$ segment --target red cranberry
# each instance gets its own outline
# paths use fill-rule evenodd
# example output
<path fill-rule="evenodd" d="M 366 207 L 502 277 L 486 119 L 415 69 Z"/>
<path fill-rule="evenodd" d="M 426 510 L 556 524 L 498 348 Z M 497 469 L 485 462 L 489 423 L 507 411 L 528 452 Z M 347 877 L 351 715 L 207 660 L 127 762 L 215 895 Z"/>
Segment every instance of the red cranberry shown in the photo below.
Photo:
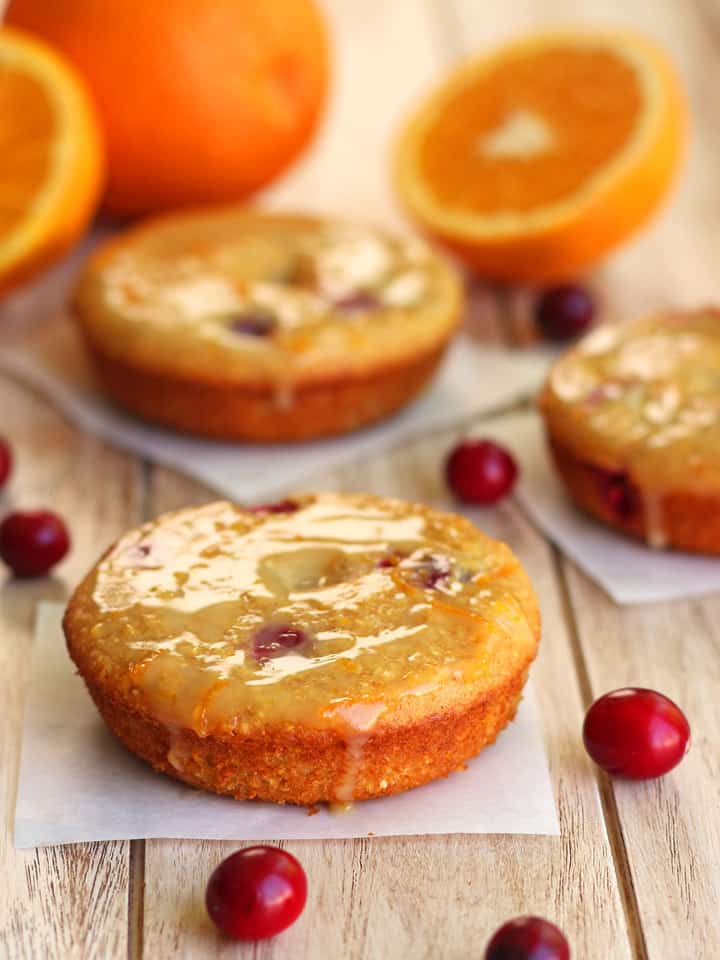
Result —
<path fill-rule="evenodd" d="M 569 960 L 570 952 L 567 940 L 557 926 L 539 917 L 520 917 L 507 922 L 496 931 L 486 949 L 485 960 Z"/>
<path fill-rule="evenodd" d="M 335 300 L 334 307 L 341 312 L 354 313 L 368 312 L 378 309 L 380 305 L 379 299 L 372 293 L 368 291 L 358 290 Z"/>
<path fill-rule="evenodd" d="M 411 571 L 412 576 L 425 588 L 433 589 L 442 584 L 446 584 L 452 574 L 451 564 L 448 558 L 442 555 L 432 554 L 417 558 L 413 557 L 403 563 L 401 568 Z"/>
<path fill-rule="evenodd" d="M 253 639 L 253 654 L 257 660 L 261 661 L 284 653 L 289 650 L 297 648 L 306 643 L 308 638 L 305 632 L 301 629 L 284 624 L 274 623 L 268 623 L 259 629 Z"/>
<path fill-rule="evenodd" d="M 639 513 L 640 501 L 638 490 L 632 483 L 628 475 L 623 472 L 613 472 L 595 468 L 601 497 L 609 508 L 614 517 L 621 521 L 628 521 Z"/>
<path fill-rule="evenodd" d="M 585 332 L 592 324 L 595 309 L 594 302 L 589 292 L 582 287 L 574 285 L 563 285 L 547 289 L 540 297 L 536 306 L 536 323 L 545 339 L 560 342 L 575 338 Z"/>
<path fill-rule="evenodd" d="M 394 555 L 387 555 L 382 557 L 377 561 L 376 566 L 381 569 L 388 568 L 392 568 L 397 566 L 399 562 L 398 556 Z"/>
<path fill-rule="evenodd" d="M 11 449 L 6 440 L 0 437 L 0 488 L 5 484 L 12 470 L 13 460 Z"/>
<path fill-rule="evenodd" d="M 673 769 L 682 759 L 688 749 L 690 740 L 690 727 L 684 714 L 674 702 L 658 692 L 640 688 L 624 688 L 606 694 L 594 702 L 586 714 L 583 729 L 584 744 L 592 759 L 608 773 L 632 779 L 648 779 L 661 776 Z"/>
<path fill-rule="evenodd" d="M 0 556 L 18 577 L 30 577 L 43 575 L 66 555 L 70 546 L 70 539 L 66 526 L 56 514 L 45 510 L 17 512 L 8 514 L 0 524 Z"/>
<path fill-rule="evenodd" d="M 275 514 L 296 512 L 299 508 L 299 504 L 295 501 L 289 499 L 285 499 L 272 503 L 262 504 L 248 508 L 250 512 L 260 514 Z"/>
<path fill-rule="evenodd" d="M 456 446 L 446 461 L 446 475 L 449 486 L 458 497 L 466 502 L 486 505 L 495 503 L 511 491 L 516 481 L 518 470 L 514 459 L 503 447 L 488 439 L 467 439 Z"/>
<path fill-rule="evenodd" d="M 275 328 L 276 324 L 272 315 L 257 311 L 249 311 L 236 315 L 232 320 L 230 324 L 229 329 L 234 333 L 247 336 L 258 337 L 265 337 L 270 335 Z"/>
<path fill-rule="evenodd" d="M 268 846 L 253 846 L 236 852 L 223 861 L 211 875 L 206 892 L 206 905 L 208 913 L 219 930 L 229 937 L 242 940 L 259 940 L 274 936 L 290 926 L 299 916 L 305 905 L 307 893 L 306 873 L 295 857 L 279 848 Z"/>

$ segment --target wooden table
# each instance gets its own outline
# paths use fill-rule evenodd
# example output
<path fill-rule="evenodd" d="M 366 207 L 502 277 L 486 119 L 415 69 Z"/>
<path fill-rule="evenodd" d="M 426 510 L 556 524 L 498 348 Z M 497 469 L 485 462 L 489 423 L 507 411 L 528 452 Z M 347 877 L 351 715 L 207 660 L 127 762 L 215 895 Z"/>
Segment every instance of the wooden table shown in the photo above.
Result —
<path fill-rule="evenodd" d="M 237 843 L 137 840 L 16 852 L 11 841 L 23 695 L 28 669 L 34 608 L 39 600 L 62 600 L 104 545 L 127 527 L 164 509 L 212 497 L 212 493 L 174 474 L 115 451 L 70 427 L 42 400 L 15 383 L 0 380 L 1 431 L 10 435 L 19 460 L 9 502 L 52 505 L 70 520 L 75 548 L 54 579 L 3 583 L 0 595 L 0 804 L 5 829 L 0 838 L 0 956 L 11 958 L 157 958 L 245 956 L 268 960 L 480 958 L 490 931 L 511 915 L 534 913 L 549 917 L 566 931 L 578 960 L 710 960 L 720 955 L 720 696 L 720 593 L 707 599 L 632 608 L 618 608 L 533 528 L 514 504 L 506 503 L 493 512 L 493 527 L 518 550 L 535 580 L 543 606 L 544 638 L 535 673 L 562 837 L 464 836 L 287 843 L 305 866 L 310 880 L 309 905 L 300 921 L 276 941 L 245 947 L 220 942 L 205 915 L 202 895 L 209 872 Z M 386 145 L 398 117 L 430 80 L 461 54 L 546 22 L 630 24 L 646 31 L 671 50 L 684 77 L 694 114 L 694 134 L 683 184 L 658 222 L 592 278 L 609 314 L 623 317 L 666 304 L 695 304 L 718 296 L 720 259 L 717 84 L 720 79 L 720 8 L 710 0 L 587 0 L 580 5 L 570 0 L 327 0 L 336 46 L 336 94 L 323 130 L 311 154 L 269 195 L 273 205 L 338 210 L 386 221 L 395 221 L 387 180 Z M 612 783 L 589 763 L 579 739 L 584 709 L 594 696 L 628 683 L 656 687 L 685 706 L 694 731 L 694 747 L 678 770 L 659 782 Z M 443 495 L 440 462 L 454 435 L 450 433 L 421 441 L 369 464 L 361 477 L 356 469 L 335 471 L 323 484 L 433 500 Z M 517 343 L 527 326 L 527 293 L 473 289 L 471 311 L 475 331 L 491 340 Z M 3 309 L 6 324 L 36 321 L 53 301 L 48 281 L 15 297 Z"/>

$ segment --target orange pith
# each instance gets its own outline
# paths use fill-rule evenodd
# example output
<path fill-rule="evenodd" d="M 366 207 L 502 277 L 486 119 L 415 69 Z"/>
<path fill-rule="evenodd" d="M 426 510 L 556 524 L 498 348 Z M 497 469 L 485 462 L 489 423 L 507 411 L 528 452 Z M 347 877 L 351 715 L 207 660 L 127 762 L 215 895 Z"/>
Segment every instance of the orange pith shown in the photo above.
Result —
<path fill-rule="evenodd" d="M 407 211 L 427 233 L 450 248 L 481 275 L 492 279 L 544 283 L 570 278 L 598 262 L 649 218 L 666 194 L 679 165 L 685 140 L 686 116 L 683 93 L 666 54 L 643 38 L 631 33 L 573 33 L 537 34 L 460 66 L 420 106 L 404 128 L 395 155 L 395 184 Z"/>
<path fill-rule="evenodd" d="M 521 54 L 492 68 L 478 84 L 460 90 L 453 95 L 427 132 L 421 147 L 423 174 L 440 204 L 492 215 L 506 210 L 525 211 L 564 200 L 628 143 L 641 110 L 641 95 L 637 76 L 630 66 L 604 50 L 582 51 L 558 48 Z M 492 149 L 493 135 L 513 118 L 524 114 L 533 116 L 547 124 L 549 142 L 536 150 L 520 153 Z M 600 102 L 592 97 L 599 84 L 606 93 Z M 593 130 L 592 138 L 585 135 L 589 126 Z"/>

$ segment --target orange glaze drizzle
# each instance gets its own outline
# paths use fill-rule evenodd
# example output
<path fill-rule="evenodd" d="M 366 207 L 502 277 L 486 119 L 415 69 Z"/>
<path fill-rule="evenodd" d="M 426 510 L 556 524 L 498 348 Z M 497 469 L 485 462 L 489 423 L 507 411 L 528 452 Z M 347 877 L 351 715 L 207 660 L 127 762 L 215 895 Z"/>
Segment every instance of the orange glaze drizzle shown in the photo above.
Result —
<path fill-rule="evenodd" d="M 429 602 L 431 607 L 434 609 L 443 611 L 453 616 L 471 620 L 477 624 L 487 622 L 485 618 L 475 611 L 465 610 L 452 604 L 444 602 L 435 595 L 437 591 L 433 591 L 433 595 L 428 598 L 428 591 L 420 588 L 408 583 L 401 577 L 397 573 L 394 568 L 389 571 L 392 579 L 396 586 L 410 596 L 420 596 Z"/>
<path fill-rule="evenodd" d="M 207 733 L 208 724 L 207 713 L 211 702 L 214 696 L 224 687 L 230 682 L 226 679 L 218 679 L 203 693 L 192 712 L 192 729 L 202 736 Z"/>
<path fill-rule="evenodd" d="M 475 584 L 488 583 L 509 575 L 517 571 L 519 567 L 519 562 L 515 559 L 505 563 L 499 567 L 473 577 L 471 582 Z"/>
<path fill-rule="evenodd" d="M 150 654 L 140 661 L 135 663 L 131 663 L 128 667 L 128 673 L 133 681 L 140 682 L 152 662 L 156 659 L 159 654 L 159 651 L 155 651 Z"/>

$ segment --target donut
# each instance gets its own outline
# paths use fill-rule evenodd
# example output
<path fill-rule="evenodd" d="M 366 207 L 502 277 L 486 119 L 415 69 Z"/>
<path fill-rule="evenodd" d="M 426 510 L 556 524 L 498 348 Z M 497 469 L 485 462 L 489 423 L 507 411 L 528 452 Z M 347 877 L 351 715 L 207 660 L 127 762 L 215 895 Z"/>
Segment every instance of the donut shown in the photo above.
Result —
<path fill-rule="evenodd" d="M 412 400 L 430 381 L 458 324 L 463 297 L 455 271 L 418 240 L 395 238 L 370 227 L 315 218 L 277 215 L 235 207 L 173 214 L 150 221 L 113 238 L 94 253 L 83 268 L 69 305 L 94 363 L 100 387 L 115 404 L 142 419 L 181 431 L 228 441 L 266 442 L 303 441 L 351 431 L 388 417 Z"/>
<path fill-rule="evenodd" d="M 666 313 L 623 326 L 601 326 L 560 358 L 550 372 L 539 401 L 553 458 L 570 497 L 582 510 L 613 529 L 655 547 L 713 554 L 720 554 L 720 310 L 704 309 L 695 311 Z"/>
<path fill-rule="evenodd" d="M 538 646 L 540 626 L 537 602 L 527 576 L 509 547 L 484 535 L 466 518 L 403 501 L 358 494 L 309 494 L 248 510 L 224 501 L 170 512 L 126 534 L 112 546 L 75 590 L 63 618 L 68 650 L 106 724 L 126 747 L 161 772 L 200 788 L 236 798 L 298 804 L 345 803 L 402 792 L 460 769 L 496 737 L 513 717 Z"/>

